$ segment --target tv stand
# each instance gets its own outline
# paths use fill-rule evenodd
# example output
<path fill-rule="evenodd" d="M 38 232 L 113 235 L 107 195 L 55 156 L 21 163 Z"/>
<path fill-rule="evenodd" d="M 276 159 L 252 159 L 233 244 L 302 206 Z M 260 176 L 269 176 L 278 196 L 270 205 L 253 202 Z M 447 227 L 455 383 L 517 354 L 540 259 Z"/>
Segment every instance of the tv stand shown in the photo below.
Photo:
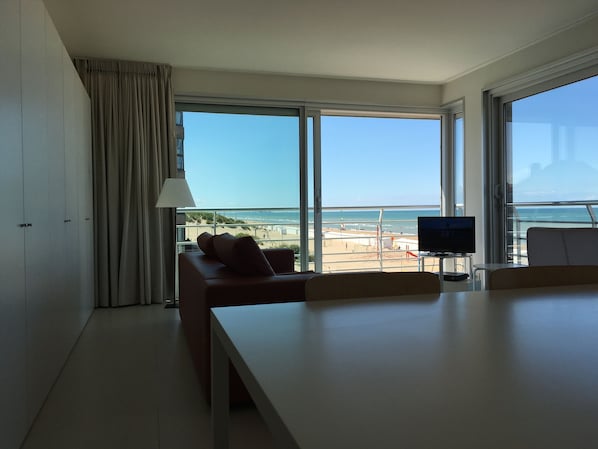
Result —
<path fill-rule="evenodd" d="M 467 253 L 440 252 L 423 252 L 419 255 L 425 257 L 438 257 L 453 258 L 457 258 L 468 257 L 471 255 Z"/>
<path fill-rule="evenodd" d="M 430 252 L 428 253 L 420 253 L 418 261 L 420 271 L 426 271 L 425 267 L 426 265 L 426 259 L 433 258 L 438 260 L 438 274 L 440 281 L 442 290 L 444 290 L 444 282 L 464 281 L 469 279 L 473 279 L 472 270 L 472 255 L 468 253 L 456 253 L 434 252 Z M 455 272 L 453 271 L 449 272 L 445 271 L 444 261 L 448 259 L 449 260 L 464 259 L 464 271 Z"/>

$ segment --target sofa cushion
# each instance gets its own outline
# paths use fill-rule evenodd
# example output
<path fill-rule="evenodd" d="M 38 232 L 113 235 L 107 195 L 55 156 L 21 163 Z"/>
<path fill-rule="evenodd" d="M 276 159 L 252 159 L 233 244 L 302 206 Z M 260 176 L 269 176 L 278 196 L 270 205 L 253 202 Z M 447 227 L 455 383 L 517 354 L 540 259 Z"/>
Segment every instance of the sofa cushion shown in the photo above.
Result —
<path fill-rule="evenodd" d="M 275 274 L 270 264 L 257 244 L 251 236 L 235 237 L 227 233 L 216 235 L 213 240 L 215 252 L 219 260 L 229 268 L 240 274 L 253 275 L 266 275 L 271 276 Z"/>
<path fill-rule="evenodd" d="M 239 278 L 239 274 L 229 268 L 216 258 L 209 257 L 197 251 L 197 257 L 193 258 L 194 268 L 202 273 L 200 274 L 204 280 L 217 279 L 232 279 Z"/>
<path fill-rule="evenodd" d="M 569 265 L 598 265 L 598 230 L 595 228 L 568 228 L 563 230 L 563 239 L 566 245 L 568 262 Z"/>
<path fill-rule="evenodd" d="M 530 266 L 557 265 L 568 265 L 567 251 L 561 230 L 556 228 L 530 227 L 527 231 L 527 244 L 528 262 Z"/>
<path fill-rule="evenodd" d="M 530 266 L 565 265 L 594 265 L 598 264 L 598 229 L 594 228 L 560 228 L 538 227 L 530 227 L 527 231 L 527 243 L 528 261 Z"/>
<path fill-rule="evenodd" d="M 276 274 L 295 272 L 295 255 L 293 249 L 287 248 L 266 248 L 261 250 Z"/>
<path fill-rule="evenodd" d="M 213 241 L 215 237 L 211 233 L 207 232 L 202 232 L 197 238 L 197 242 L 198 246 L 203 252 L 206 256 L 210 257 L 217 258 L 217 254 L 216 254 Z"/>

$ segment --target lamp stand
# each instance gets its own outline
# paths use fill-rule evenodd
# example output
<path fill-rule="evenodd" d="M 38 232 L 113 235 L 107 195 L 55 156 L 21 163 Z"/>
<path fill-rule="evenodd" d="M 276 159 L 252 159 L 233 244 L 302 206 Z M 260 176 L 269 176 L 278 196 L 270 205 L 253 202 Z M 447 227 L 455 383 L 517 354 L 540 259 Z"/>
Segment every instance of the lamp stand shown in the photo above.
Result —
<path fill-rule="evenodd" d="M 195 203 L 192 196 L 188 185 L 184 178 L 166 178 L 156 204 L 156 208 L 170 208 L 174 209 L 174 249 L 175 253 L 174 270 L 174 293 L 172 301 L 165 304 L 165 308 L 178 308 L 178 246 L 177 223 L 177 208 L 182 207 L 195 207 Z"/>
<path fill-rule="evenodd" d="M 179 285 L 178 278 L 178 242 L 176 230 L 176 210 L 175 213 L 175 260 L 174 283 L 174 288 L 173 297 L 172 301 L 165 304 L 165 309 L 179 308 L 178 299 L 178 283 Z"/>

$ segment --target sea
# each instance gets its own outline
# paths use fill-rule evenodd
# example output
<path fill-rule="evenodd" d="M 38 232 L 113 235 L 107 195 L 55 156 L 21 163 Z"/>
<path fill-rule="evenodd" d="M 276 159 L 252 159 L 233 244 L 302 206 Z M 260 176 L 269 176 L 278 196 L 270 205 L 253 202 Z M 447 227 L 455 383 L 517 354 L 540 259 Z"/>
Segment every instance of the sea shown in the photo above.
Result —
<path fill-rule="evenodd" d="M 592 218 L 585 206 L 546 206 L 544 207 L 516 207 L 516 214 L 519 230 L 523 232 L 532 226 L 579 227 L 589 227 L 592 223 Z M 322 214 L 322 228 L 371 231 L 377 230 L 381 209 L 370 209 L 324 210 Z M 384 209 L 382 213 L 382 230 L 387 233 L 410 235 L 417 235 L 417 216 L 440 216 L 440 209 L 406 209 L 402 210 Z M 229 217 L 250 222 L 258 222 L 270 225 L 277 225 L 298 226 L 299 220 L 299 210 L 239 210 L 237 211 L 224 211 L 220 213 Z M 309 211 L 308 220 L 313 224 L 313 212 Z"/>
<path fill-rule="evenodd" d="M 322 215 L 322 227 L 330 229 L 377 231 L 381 209 L 349 210 L 323 210 Z M 411 209 L 409 210 L 382 210 L 382 228 L 384 232 L 411 235 L 417 235 L 417 216 L 440 216 L 440 209 Z M 299 210 L 252 210 L 250 211 L 230 211 L 222 212 L 223 215 L 233 218 L 250 222 L 258 222 L 270 225 L 277 225 L 298 226 L 299 220 Z M 309 222 L 313 224 L 313 211 L 309 211 L 308 218 Z"/>

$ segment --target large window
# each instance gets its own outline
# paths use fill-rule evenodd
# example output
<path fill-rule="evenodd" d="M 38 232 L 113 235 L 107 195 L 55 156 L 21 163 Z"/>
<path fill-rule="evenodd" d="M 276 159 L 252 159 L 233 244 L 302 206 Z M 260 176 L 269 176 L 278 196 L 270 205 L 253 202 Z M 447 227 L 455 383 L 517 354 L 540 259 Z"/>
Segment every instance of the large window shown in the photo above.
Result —
<path fill-rule="evenodd" d="M 198 210 L 187 214 L 186 238 L 192 241 L 203 231 L 252 235 L 262 247 L 292 246 L 297 252 L 297 268 L 330 271 L 374 269 L 395 270 L 417 270 L 417 215 L 440 215 L 441 189 L 441 115 L 402 117 L 389 114 L 344 113 L 337 111 L 309 110 L 303 113 L 301 108 L 247 107 L 212 105 L 178 104 L 180 133 L 184 138 L 185 175 L 196 201 Z"/>
<path fill-rule="evenodd" d="M 525 240 L 527 229 L 531 226 L 596 226 L 595 208 L 598 203 L 598 75 L 558 87 L 529 95 L 505 97 L 501 103 L 503 120 L 504 201 L 506 260 L 527 263 Z"/>

